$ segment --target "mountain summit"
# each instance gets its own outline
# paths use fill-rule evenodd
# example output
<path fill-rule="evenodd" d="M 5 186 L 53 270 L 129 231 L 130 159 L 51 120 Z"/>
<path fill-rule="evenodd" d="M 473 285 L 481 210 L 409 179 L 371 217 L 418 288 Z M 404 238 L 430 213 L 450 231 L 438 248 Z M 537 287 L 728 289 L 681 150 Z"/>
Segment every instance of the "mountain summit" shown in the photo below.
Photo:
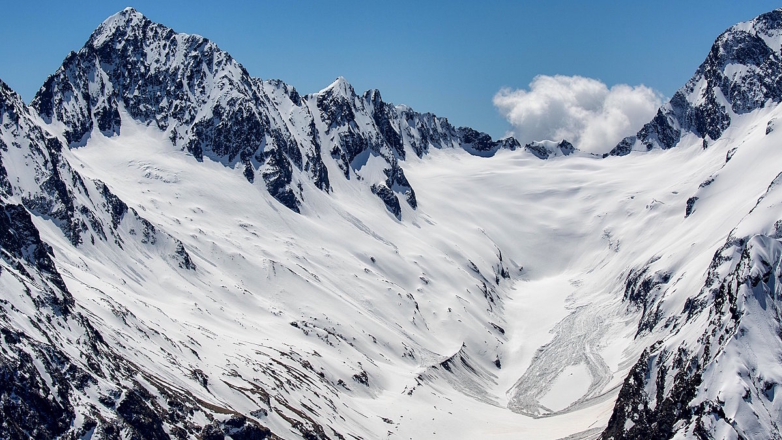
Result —
<path fill-rule="evenodd" d="M 718 139 L 730 124 L 732 117 L 777 104 L 782 100 L 782 50 L 782 10 L 776 10 L 761 15 L 750 21 L 735 25 L 719 36 L 713 45 L 706 59 L 686 85 L 676 92 L 669 102 L 659 109 L 654 119 L 640 130 L 636 136 L 626 138 L 608 154 L 613 155 L 624 155 L 635 149 L 646 150 L 654 148 L 668 149 L 677 145 L 682 136 L 691 133 L 703 139 L 704 149 L 712 141 Z"/>

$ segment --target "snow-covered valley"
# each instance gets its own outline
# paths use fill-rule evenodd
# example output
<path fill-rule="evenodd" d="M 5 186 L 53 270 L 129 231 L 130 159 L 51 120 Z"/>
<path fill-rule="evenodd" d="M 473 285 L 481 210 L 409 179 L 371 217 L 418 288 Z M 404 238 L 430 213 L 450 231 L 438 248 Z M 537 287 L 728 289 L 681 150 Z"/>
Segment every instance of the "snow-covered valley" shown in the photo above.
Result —
<path fill-rule="evenodd" d="M 79 54 L 71 54 L 29 108 L 9 89 L 3 88 L 0 186 L 4 211 L 23 205 L 33 227 L 9 213 L 0 274 L 3 378 L 23 370 L 25 379 L 3 380 L 3 433 L 9 437 L 140 438 L 509 438 L 778 438 L 782 403 L 773 397 L 782 383 L 779 280 L 782 257 L 780 196 L 782 95 L 732 94 L 709 82 L 709 59 L 686 87 L 686 103 L 673 99 L 646 128 L 602 158 L 551 142 L 521 146 L 514 140 L 492 141 L 437 117 L 381 102 L 377 91 L 358 96 L 343 78 L 315 95 L 301 96 L 283 82 L 249 79 L 239 64 L 208 43 L 151 23 L 131 9 L 106 20 Z M 145 96 L 150 81 L 107 63 L 110 43 L 142 31 L 148 74 L 196 77 L 180 104 Z M 719 70 L 738 84 L 754 72 L 779 74 L 781 11 L 773 11 L 714 44 L 718 49 L 746 47 L 747 29 L 763 37 L 768 57 Z M 210 59 L 199 70 L 192 54 L 159 61 L 172 40 Z M 33 380 L 43 404 L 13 388 Z M 45 426 L 34 418 L 60 412 L 60 425 Z M 257 152 L 244 143 L 258 141 Z"/>

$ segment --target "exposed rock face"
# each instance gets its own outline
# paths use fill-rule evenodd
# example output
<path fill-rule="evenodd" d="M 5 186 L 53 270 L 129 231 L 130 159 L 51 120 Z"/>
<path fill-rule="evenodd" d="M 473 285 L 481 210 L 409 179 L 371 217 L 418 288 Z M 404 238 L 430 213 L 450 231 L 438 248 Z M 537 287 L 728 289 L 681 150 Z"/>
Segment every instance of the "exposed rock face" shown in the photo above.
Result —
<path fill-rule="evenodd" d="M 608 154 L 618 156 L 628 154 L 633 150 L 668 149 L 674 147 L 687 132 L 705 139 L 717 140 L 730 124 L 732 115 L 741 115 L 782 100 L 782 89 L 780 85 L 782 77 L 782 51 L 780 40 L 782 33 L 782 11 L 776 10 L 759 16 L 751 21 L 733 26 L 718 37 L 705 60 L 685 86 L 676 92 L 669 102 L 660 108 L 653 120 L 644 126 L 636 135 L 624 139 Z"/>

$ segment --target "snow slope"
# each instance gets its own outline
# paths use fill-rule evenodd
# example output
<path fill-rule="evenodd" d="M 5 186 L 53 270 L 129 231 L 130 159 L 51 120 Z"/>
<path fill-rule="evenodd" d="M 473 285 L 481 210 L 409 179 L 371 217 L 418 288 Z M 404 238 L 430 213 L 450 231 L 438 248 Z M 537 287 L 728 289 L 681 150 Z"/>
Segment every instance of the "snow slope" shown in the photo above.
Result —
<path fill-rule="evenodd" d="M 781 130 L 775 130 L 782 96 L 769 88 L 778 69 L 782 10 L 726 30 L 694 78 L 680 92 L 687 105 L 674 99 L 640 132 L 604 158 L 575 152 L 567 143 L 495 141 L 469 129 L 451 127 L 444 119 L 384 103 L 376 90 L 358 96 L 343 78 L 317 94 L 302 97 L 283 82 L 252 79 L 239 64 L 201 37 L 178 34 L 128 9 L 102 23 L 82 50 L 69 56 L 28 107 L 2 84 L 0 171 L 4 231 L 25 231 L 0 237 L 3 252 L 0 264 L 3 432 L 7 437 L 256 438 L 778 438 L 782 406 L 773 398 L 782 379 L 779 299 Z M 41 425 L 45 413 L 58 422 Z"/>

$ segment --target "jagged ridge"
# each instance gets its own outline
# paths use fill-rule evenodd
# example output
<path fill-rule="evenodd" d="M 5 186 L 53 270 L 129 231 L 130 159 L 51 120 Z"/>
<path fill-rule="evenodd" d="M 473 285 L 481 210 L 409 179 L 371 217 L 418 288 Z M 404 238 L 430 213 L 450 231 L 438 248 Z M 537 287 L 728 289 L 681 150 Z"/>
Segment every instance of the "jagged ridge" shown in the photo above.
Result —
<path fill-rule="evenodd" d="M 491 156 L 500 148 L 515 148 L 519 144 L 512 138 L 494 141 L 487 135 L 468 128 L 455 128 L 445 119 L 385 103 L 376 89 L 359 96 L 342 77 L 316 95 L 300 96 L 295 89 L 278 80 L 264 81 L 253 77 L 231 56 L 203 37 L 176 33 L 171 29 L 152 22 L 131 7 L 108 19 L 96 29 L 82 49 L 67 56 L 59 70 L 47 79 L 31 103 L 46 122 L 62 128 L 63 136 L 71 147 L 84 145 L 95 128 L 107 137 L 120 134 L 122 122 L 121 111 L 144 124 L 153 124 L 168 134 L 172 142 L 186 150 L 200 161 L 205 157 L 243 168 L 245 177 L 252 183 L 258 173 L 273 197 L 292 210 L 300 211 L 304 181 L 323 191 L 331 190 L 328 162 L 334 163 L 348 180 L 362 164 L 353 162 L 359 156 L 369 154 L 383 158 L 387 163 L 387 179 L 368 183 L 393 214 L 399 216 L 397 193 L 415 210 L 416 198 L 398 162 L 411 152 L 420 157 L 431 148 L 462 148 L 476 155 Z"/>

